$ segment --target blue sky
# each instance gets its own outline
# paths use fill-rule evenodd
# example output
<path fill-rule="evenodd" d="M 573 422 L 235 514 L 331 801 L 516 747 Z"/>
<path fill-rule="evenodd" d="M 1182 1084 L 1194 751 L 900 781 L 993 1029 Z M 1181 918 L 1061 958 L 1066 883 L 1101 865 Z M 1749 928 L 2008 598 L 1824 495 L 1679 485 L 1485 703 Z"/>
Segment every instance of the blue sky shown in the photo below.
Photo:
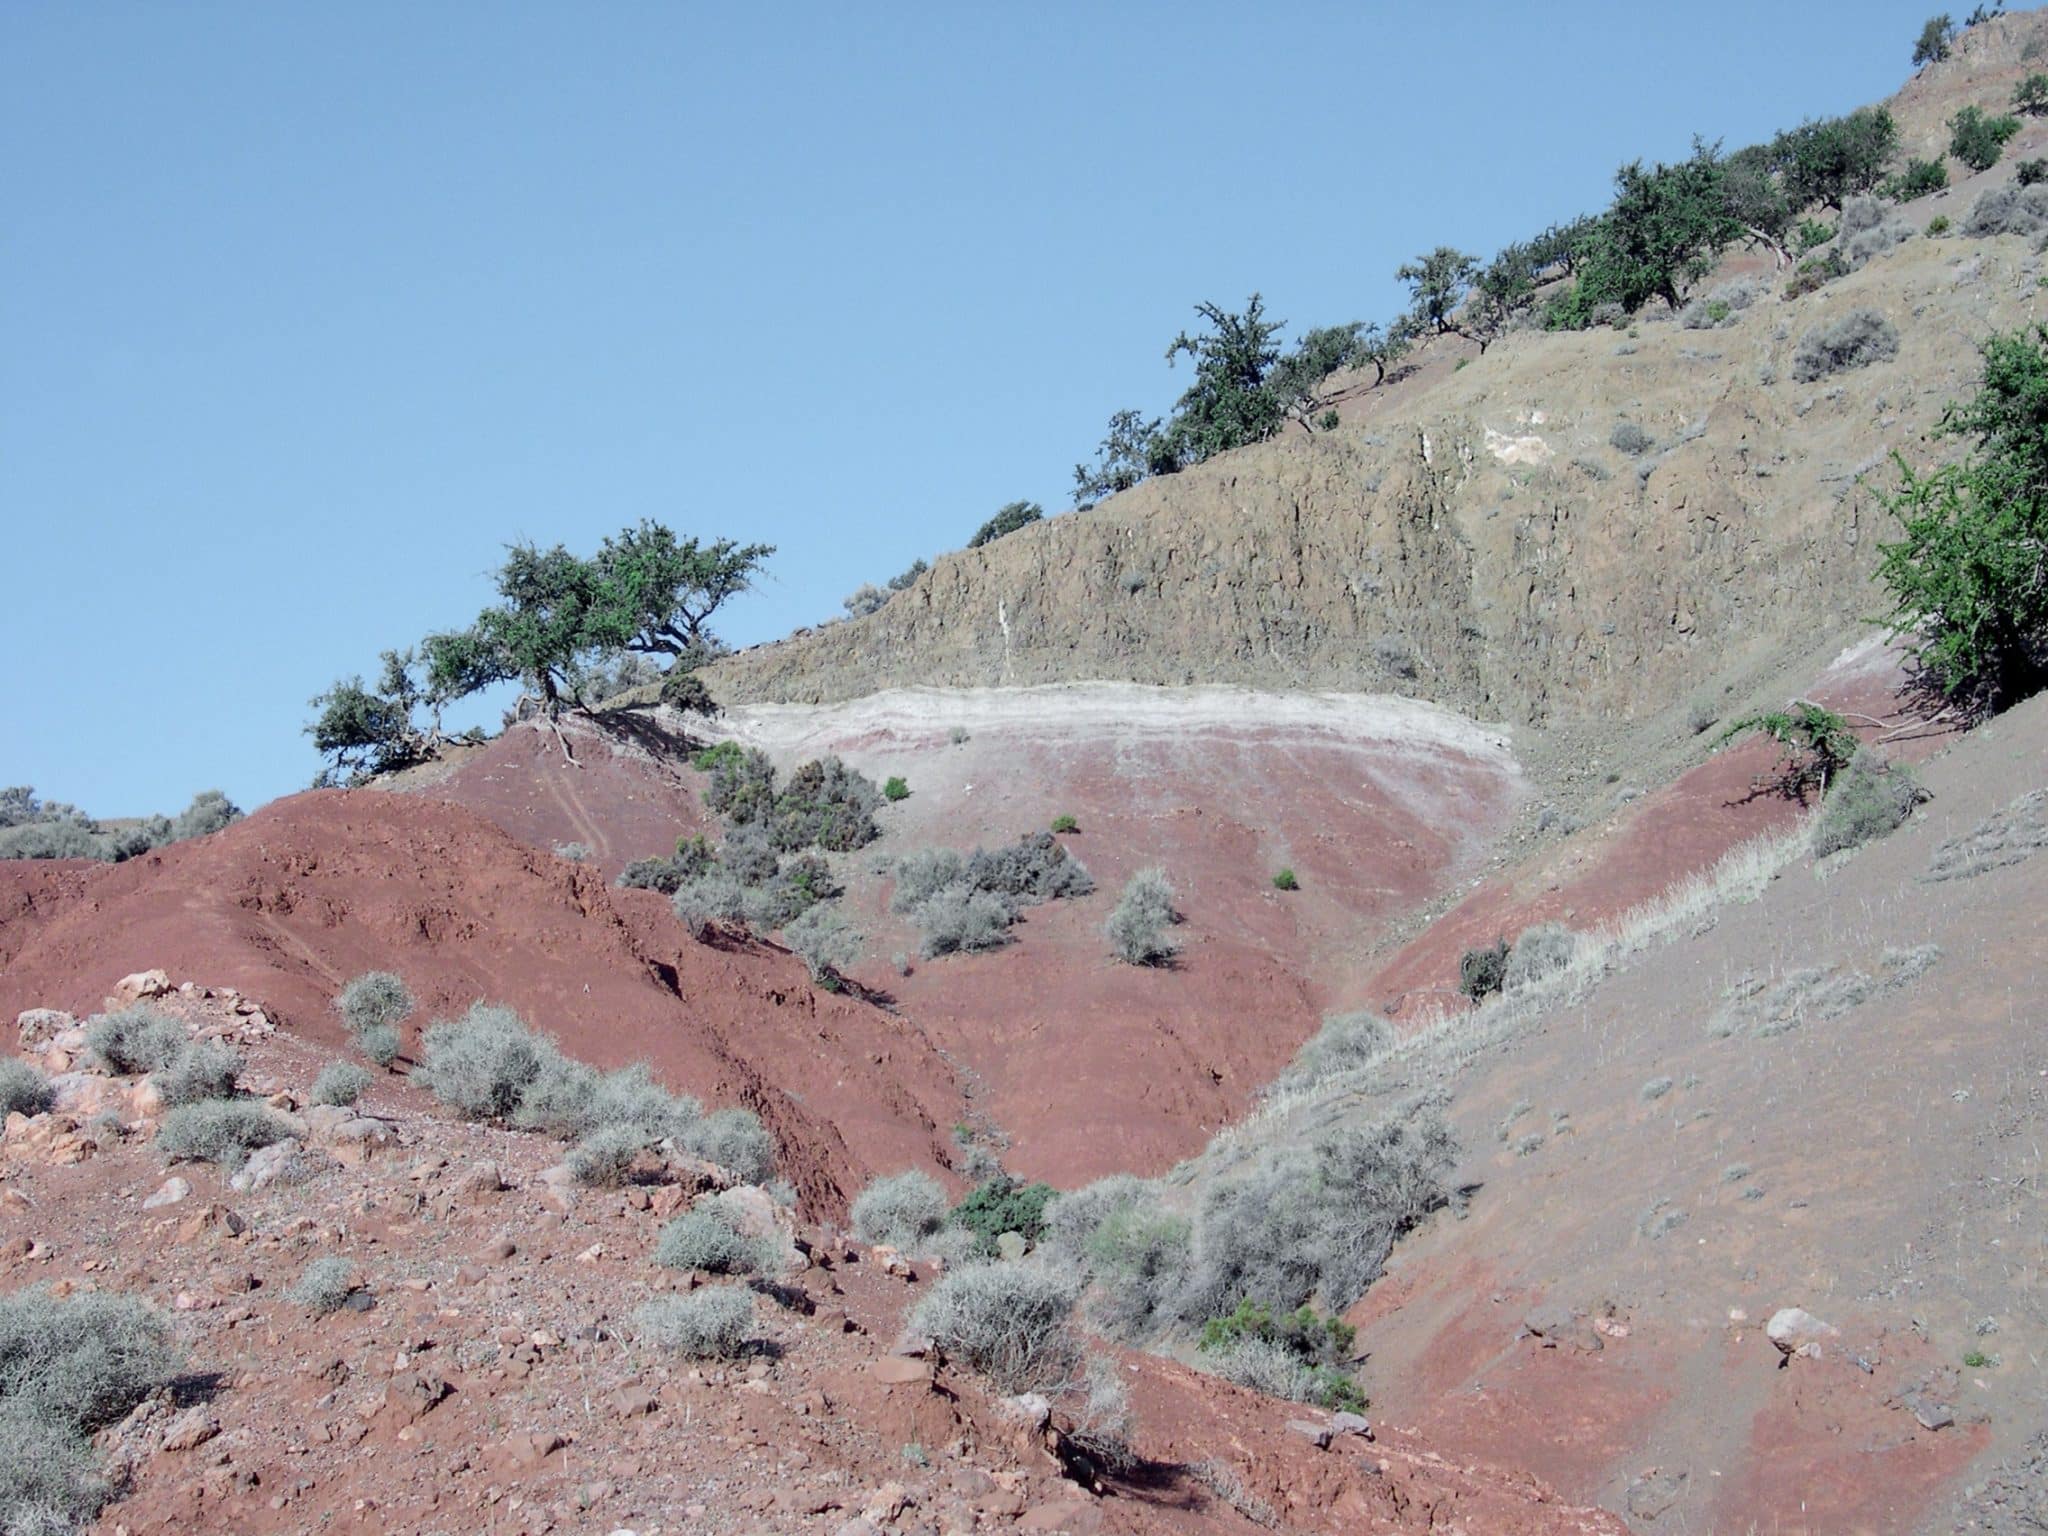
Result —
<path fill-rule="evenodd" d="M 638 518 L 780 545 L 763 587 L 730 610 L 726 638 L 749 643 L 831 614 L 851 588 L 960 543 L 998 505 L 1022 496 L 1059 509 L 1114 408 L 1165 409 L 1184 380 L 1162 351 L 1205 298 L 1236 308 L 1253 289 L 1297 325 L 1394 314 L 1400 261 L 1441 241 L 1483 253 L 1603 201 L 1618 161 L 1681 155 L 1695 131 L 1736 145 L 1883 96 L 1900 84 L 1925 6 L 1342 5 L 731 6 L 631 4 L 63 5 L 0 10 L 0 492 L 11 571 L 1 612 L 0 777 L 109 815 L 173 808 L 216 785 L 247 807 L 304 786 L 318 765 L 302 732 L 309 696 L 393 646 L 473 618 L 508 539 L 585 549 Z"/>

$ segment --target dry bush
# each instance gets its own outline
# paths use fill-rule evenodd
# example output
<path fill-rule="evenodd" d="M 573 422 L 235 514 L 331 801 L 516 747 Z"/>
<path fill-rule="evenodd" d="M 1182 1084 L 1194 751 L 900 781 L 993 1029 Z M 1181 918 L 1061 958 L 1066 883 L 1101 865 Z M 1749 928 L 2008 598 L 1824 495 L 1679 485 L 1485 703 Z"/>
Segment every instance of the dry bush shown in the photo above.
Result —
<path fill-rule="evenodd" d="M 659 1296 L 639 1306 L 631 1316 L 635 1337 L 656 1348 L 694 1359 L 734 1358 L 742 1353 L 752 1332 L 755 1314 L 751 1294 L 740 1286 L 708 1287 L 688 1294 Z"/>
<path fill-rule="evenodd" d="M 345 985 L 334 1001 L 334 1006 L 351 1032 L 358 1033 L 381 1026 L 396 1029 L 410 1017 L 415 1007 L 414 999 L 400 978 L 390 972 L 369 972 L 358 976 Z"/>
<path fill-rule="evenodd" d="M 1809 330 L 1799 343 L 1793 356 L 1792 375 L 1797 382 L 1810 383 L 1836 372 L 1863 367 L 1896 357 L 1899 349 L 1899 333 L 1881 313 L 1868 307 L 1854 309 L 1835 320 Z"/>
<path fill-rule="evenodd" d="M 283 1139 L 290 1133 L 285 1122 L 262 1103 L 245 1099 L 215 1099 L 177 1106 L 167 1113 L 158 1129 L 154 1142 L 168 1159 L 210 1162 L 230 1170 L 239 1169 L 250 1152 Z"/>
<path fill-rule="evenodd" d="M 309 1094 L 310 1102 L 316 1105 L 347 1107 L 354 1106 L 372 1082 L 371 1074 L 355 1063 L 333 1062 L 324 1067 L 315 1079 Z"/>
<path fill-rule="evenodd" d="M 2022 861 L 2048 846 L 2048 788 L 2028 792 L 1986 818 L 1967 834 L 1945 840 L 1936 850 L 1923 879 L 1929 882 L 1968 878 Z"/>
<path fill-rule="evenodd" d="M 1860 748 L 1829 788 L 1814 828 L 1813 851 L 1818 857 L 1854 848 L 1897 830 L 1927 795 L 1906 765 L 1889 763 L 1877 752 Z"/>
<path fill-rule="evenodd" d="M 166 1105 L 175 1106 L 232 1098 L 244 1062 L 240 1055 L 224 1045 L 211 1041 L 195 1041 L 186 1045 L 170 1065 L 152 1075 L 151 1079 Z"/>
<path fill-rule="evenodd" d="M 1132 965 L 1156 965 L 1168 962 L 1177 950 L 1167 931 L 1177 919 L 1174 889 L 1163 870 L 1155 867 L 1138 871 L 1131 878 L 1104 928 L 1114 957 Z"/>
<path fill-rule="evenodd" d="M 712 1197 L 703 1197 L 688 1211 L 671 1221 L 662 1231 L 656 1250 L 656 1262 L 667 1268 L 700 1271 L 714 1274 L 745 1275 L 757 1273 L 765 1266 L 760 1244 L 738 1231 L 729 1212 Z"/>
<path fill-rule="evenodd" d="M 943 1273 L 912 1313 L 912 1324 L 946 1352 L 986 1376 L 1002 1394 L 1054 1390 L 1072 1374 L 1080 1351 L 1070 1323 L 1079 1287 L 1071 1275 L 1054 1270 L 1042 1261 L 996 1262 L 969 1264 Z"/>
<path fill-rule="evenodd" d="M 16 1058 L 0 1058 L 0 1120 L 13 1113 L 34 1116 L 47 1112 L 55 1104 L 55 1091 L 47 1075 L 30 1062 Z"/>
<path fill-rule="evenodd" d="M 178 1019 L 145 1004 L 135 1004 L 91 1021 L 85 1038 L 88 1049 L 107 1071 L 127 1075 L 155 1072 L 169 1066 L 184 1049 L 188 1040 L 187 1032 Z"/>
<path fill-rule="evenodd" d="M 863 1241 L 886 1245 L 903 1252 L 916 1253 L 943 1227 L 949 1206 L 944 1189 L 928 1174 L 915 1169 L 875 1179 L 854 1201 L 850 1212 L 854 1231 Z"/>
<path fill-rule="evenodd" d="M 345 1258 L 331 1256 L 317 1259 L 308 1264 L 288 1294 L 289 1299 L 317 1315 L 327 1315 L 341 1310 L 358 1288 L 354 1280 L 354 1264 Z"/>

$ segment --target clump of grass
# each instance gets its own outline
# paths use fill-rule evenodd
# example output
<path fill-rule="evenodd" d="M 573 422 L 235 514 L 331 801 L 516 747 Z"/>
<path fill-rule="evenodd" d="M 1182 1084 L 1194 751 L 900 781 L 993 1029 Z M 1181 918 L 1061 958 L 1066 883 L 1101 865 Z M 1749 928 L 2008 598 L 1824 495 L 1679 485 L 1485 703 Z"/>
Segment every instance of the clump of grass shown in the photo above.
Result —
<path fill-rule="evenodd" d="M 240 1055 L 217 1041 L 195 1041 L 186 1045 L 169 1065 L 153 1074 L 151 1079 L 166 1105 L 184 1105 L 232 1098 L 244 1062 Z"/>
<path fill-rule="evenodd" d="M 931 1175 L 915 1169 L 875 1179 L 855 1200 L 850 1211 L 854 1233 L 865 1242 L 888 1245 L 901 1251 L 916 1252 L 943 1227 L 949 1206 L 943 1189 Z"/>
<path fill-rule="evenodd" d="M 346 1062 L 333 1062 L 324 1067 L 313 1083 L 309 1097 L 312 1104 L 339 1107 L 353 1106 L 372 1083 L 371 1074 L 361 1066 Z"/>
<path fill-rule="evenodd" d="M 705 1197 L 662 1229 L 656 1252 L 656 1262 L 667 1268 L 730 1275 L 749 1275 L 762 1270 L 764 1257 L 759 1244 L 739 1231 L 725 1208 L 712 1197 Z"/>
<path fill-rule="evenodd" d="M 1299 889 L 1299 882 L 1294 870 L 1290 867 L 1282 867 L 1272 877 L 1273 886 L 1280 891 L 1295 891 Z"/>
<path fill-rule="evenodd" d="M 884 798 L 891 802 L 898 802 L 909 797 L 910 790 L 905 779 L 900 776 L 892 776 L 885 781 L 882 791 Z"/>
<path fill-rule="evenodd" d="M 92 1055 L 108 1072 L 131 1075 L 155 1072 L 169 1066 L 184 1049 L 188 1039 L 184 1026 L 163 1011 L 138 1003 L 96 1019 L 89 1025 L 85 1042 Z"/>
<path fill-rule="evenodd" d="M 1644 1083 L 1640 1091 L 1640 1099 L 1646 1103 L 1654 1102 L 1669 1094 L 1674 1085 L 1673 1079 L 1668 1076 L 1660 1076 Z"/>
<path fill-rule="evenodd" d="M 695 1359 L 735 1358 L 745 1349 L 755 1317 L 751 1293 L 738 1286 L 717 1286 L 682 1295 L 663 1295 L 640 1305 L 631 1316 L 635 1337 L 658 1349 Z"/>
<path fill-rule="evenodd" d="M 1037 1262 L 984 1262 L 947 1270 L 912 1312 L 913 1325 L 951 1355 L 989 1378 L 999 1392 L 1011 1394 L 1057 1387 L 1069 1377 L 1080 1355 L 1070 1320 L 1079 1290 L 1074 1277 Z"/>
<path fill-rule="evenodd" d="M 646 1131 L 630 1122 L 599 1126 L 577 1142 L 566 1157 L 566 1166 L 576 1183 L 590 1187 L 618 1187 L 628 1182 L 635 1160 L 647 1144 Z"/>
<path fill-rule="evenodd" d="M 54 1106 L 56 1095 L 48 1076 L 30 1062 L 16 1058 L 0 1058 L 0 1119 L 17 1112 L 32 1117 L 46 1112 Z"/>
<path fill-rule="evenodd" d="M 265 1106 L 252 1100 L 215 1099 L 171 1108 L 160 1125 L 154 1142 L 168 1159 L 210 1162 L 231 1170 L 239 1169 L 250 1152 L 280 1140 L 288 1134 L 286 1124 Z"/>
<path fill-rule="evenodd" d="M 1055 834 L 1073 834 L 1079 831 L 1078 822 L 1073 815 L 1064 813 L 1055 817 L 1051 824 L 1050 830 Z"/>
<path fill-rule="evenodd" d="M 290 1300 L 321 1316 L 332 1314 L 345 1306 L 358 1287 L 354 1279 L 354 1264 L 345 1258 L 332 1256 L 313 1260 L 305 1269 L 288 1294 Z"/>

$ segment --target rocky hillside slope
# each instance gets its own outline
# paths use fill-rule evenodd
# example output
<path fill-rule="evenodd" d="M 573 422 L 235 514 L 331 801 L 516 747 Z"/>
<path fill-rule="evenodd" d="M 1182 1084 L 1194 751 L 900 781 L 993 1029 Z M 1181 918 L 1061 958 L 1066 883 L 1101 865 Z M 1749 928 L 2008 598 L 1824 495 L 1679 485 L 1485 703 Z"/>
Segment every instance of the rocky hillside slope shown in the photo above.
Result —
<path fill-rule="evenodd" d="M 1928 453 L 1922 436 L 1977 372 L 1976 342 L 2038 315 L 2042 266 L 2031 236 L 1960 234 L 1977 199 L 2048 145 L 2048 124 L 2032 118 L 1995 168 L 1975 177 L 1951 162 L 1952 186 L 1888 214 L 1904 241 L 1816 293 L 1784 300 L 1785 273 L 1762 254 L 1735 255 L 1701 288 L 1748 277 L 1762 295 L 1719 328 L 1689 330 L 1655 307 L 1627 332 L 1509 334 L 1481 355 L 1454 337 L 1431 344 L 1397 384 L 1351 392 L 1331 433 L 1298 431 L 949 556 L 879 612 L 727 658 L 711 672 L 712 690 L 726 702 L 843 700 L 914 683 L 988 688 L 1081 679 L 1416 693 L 1482 718 L 1522 722 L 1632 719 L 1656 712 L 1708 685 L 1742 684 L 1841 647 L 1881 605 L 1867 581 L 1887 522 L 1858 477 L 1884 474 L 1890 452 Z M 1969 29 L 1952 60 L 1920 75 L 1892 102 L 1907 150 L 1932 152 L 1954 107 L 1970 100 L 2001 109 L 2043 22 L 2033 13 Z M 1795 357 L 1807 333 L 1867 306 L 1897 326 L 1902 345 L 1889 362 L 1801 379 Z M 1954 227 L 1938 239 L 1922 233 L 1938 215 Z M 1625 452 L 1631 426 L 1649 446 Z"/>

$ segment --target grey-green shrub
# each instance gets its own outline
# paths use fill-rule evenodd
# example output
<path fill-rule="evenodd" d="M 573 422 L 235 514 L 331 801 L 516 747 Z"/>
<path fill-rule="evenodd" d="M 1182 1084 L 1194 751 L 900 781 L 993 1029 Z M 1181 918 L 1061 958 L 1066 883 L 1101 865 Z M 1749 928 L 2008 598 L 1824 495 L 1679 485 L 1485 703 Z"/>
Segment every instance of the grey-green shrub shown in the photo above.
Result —
<path fill-rule="evenodd" d="M 771 1135 L 752 1111 L 730 1106 L 706 1116 L 687 1127 L 678 1139 L 684 1151 L 731 1171 L 742 1183 L 761 1184 L 773 1175 L 776 1146 Z"/>
<path fill-rule="evenodd" d="M 803 960 L 813 980 L 834 990 L 841 986 L 841 971 L 859 960 L 865 941 L 864 936 L 828 907 L 815 904 L 784 929 L 784 938 L 793 953 Z"/>
<path fill-rule="evenodd" d="M 988 1377 L 999 1393 L 1010 1394 L 1055 1388 L 1067 1381 L 1079 1359 L 1079 1347 L 1070 1323 L 1079 1287 L 1075 1276 L 1056 1271 L 1040 1260 L 983 1262 L 946 1270 L 912 1312 L 913 1327 L 932 1338 L 941 1350 Z"/>
<path fill-rule="evenodd" d="M 114 1422 L 175 1374 L 180 1360 L 167 1319 L 141 1301 L 94 1291 L 80 1291 L 60 1299 L 43 1287 L 31 1287 L 0 1299 L 0 1405 L 22 1409 L 38 1419 L 87 1434 Z"/>
<path fill-rule="evenodd" d="M 90 1441 L 66 1426 L 40 1418 L 21 1405 L 0 1400 L 0 1532 L 7 1536 L 65 1536 L 89 1523 L 111 1499 L 112 1488 L 97 1471 Z"/>
<path fill-rule="evenodd" d="M 628 1182 L 636 1158 L 647 1145 L 646 1132 L 637 1125 L 621 1123 L 594 1128 L 572 1147 L 565 1161 L 570 1175 L 578 1184 L 591 1187 L 617 1187 Z"/>
<path fill-rule="evenodd" d="M 659 1296 L 637 1307 L 631 1317 L 635 1337 L 652 1346 L 690 1358 L 734 1358 L 743 1351 L 752 1331 L 755 1311 L 751 1294 L 741 1286 L 708 1287 L 688 1294 Z"/>
<path fill-rule="evenodd" d="M 233 1097 L 244 1062 L 238 1053 L 216 1041 L 191 1041 L 168 1066 L 154 1073 L 151 1080 L 167 1106 L 185 1105 Z"/>
<path fill-rule="evenodd" d="M 507 1119 L 518 1108 L 522 1097 L 547 1062 L 558 1056 L 551 1042 L 536 1034 L 515 1012 L 503 1006 L 478 1002 L 459 1019 L 433 1025 L 424 1033 L 423 1059 L 413 1078 L 451 1108 L 469 1119 Z"/>
<path fill-rule="evenodd" d="M 700 1271 L 717 1274 L 743 1275 L 757 1273 L 765 1261 L 759 1243 L 741 1233 L 726 1210 L 712 1197 L 706 1197 L 663 1227 L 656 1250 L 656 1262 L 667 1268 Z"/>
<path fill-rule="evenodd" d="M 1634 456 L 1645 452 L 1654 445 L 1654 440 L 1636 423 L 1625 419 L 1618 422 L 1610 433 L 1610 446 L 1621 452 Z"/>
<path fill-rule="evenodd" d="M 289 1292 L 289 1299 L 318 1315 L 328 1315 L 340 1310 L 356 1290 L 353 1263 L 345 1258 L 331 1256 L 317 1259 L 308 1264 Z"/>
<path fill-rule="evenodd" d="M 952 849 L 937 848 L 914 850 L 898 859 L 893 867 L 894 885 L 890 902 L 890 910 L 901 915 L 913 914 L 922 904 L 940 891 L 959 882 L 964 871 L 964 859 Z"/>
<path fill-rule="evenodd" d="M 1891 763 L 1870 749 L 1859 749 L 1829 787 L 1814 828 L 1813 851 L 1818 857 L 1846 850 L 1891 833 L 1903 824 L 1927 795 L 1906 765 Z"/>
<path fill-rule="evenodd" d="M 209 1162 L 232 1170 L 241 1167 L 249 1152 L 283 1139 L 289 1133 L 286 1124 L 263 1104 L 252 1100 L 219 1099 L 177 1106 L 164 1116 L 154 1142 L 167 1158 Z"/>
<path fill-rule="evenodd" d="M 536 1036 L 536 1052 L 532 1072 L 516 1091 L 515 1102 L 506 1116 L 516 1127 L 574 1141 L 594 1126 L 593 1109 L 601 1078 L 595 1068 L 562 1054 L 551 1042 Z"/>
<path fill-rule="evenodd" d="M 324 1067 L 315 1079 L 310 1092 L 310 1102 L 317 1105 L 344 1107 L 353 1106 L 372 1083 L 371 1073 L 358 1065 L 346 1062 L 333 1062 Z"/>
<path fill-rule="evenodd" d="M 943 1226 L 949 1206 L 944 1190 L 931 1175 L 915 1169 L 875 1179 L 854 1201 L 850 1210 L 854 1233 L 865 1242 L 888 1245 L 901 1251 L 915 1252 Z"/>
<path fill-rule="evenodd" d="M 1192 1325 L 1227 1314 L 1246 1299 L 1289 1312 L 1315 1297 L 1333 1314 L 1345 1310 L 1376 1280 L 1396 1239 L 1449 1199 L 1448 1179 L 1457 1149 L 1448 1127 L 1436 1109 L 1419 1104 L 1366 1127 L 1333 1132 L 1310 1147 L 1267 1148 L 1239 1175 L 1208 1190 L 1196 1214 L 1188 1275 L 1176 1303 L 1179 1319 Z"/>
<path fill-rule="evenodd" d="M 1104 928 L 1114 957 L 1133 965 L 1157 965 L 1174 955 L 1176 947 L 1166 932 L 1177 916 L 1174 906 L 1175 893 L 1163 870 L 1151 867 L 1133 874 Z"/>
<path fill-rule="evenodd" d="M 1141 1196 L 1110 1212 L 1088 1237 L 1084 1250 L 1088 1268 L 1098 1290 L 1090 1311 L 1097 1326 L 1112 1337 L 1135 1341 L 1153 1334 L 1171 1318 L 1176 1299 L 1186 1280 L 1194 1230 L 1188 1218 L 1165 1209 L 1152 1189 L 1146 1188 Z"/>
<path fill-rule="evenodd" d="M 183 1025 L 166 1013 L 144 1004 L 136 1004 L 98 1018 L 89 1023 L 85 1042 L 92 1055 L 110 1072 L 133 1075 L 158 1071 L 169 1066 L 184 1049 L 189 1038 Z"/>
<path fill-rule="evenodd" d="M 1792 378 L 1807 384 L 1833 373 L 1867 366 L 1897 357 L 1900 339 L 1895 328 L 1877 311 L 1866 307 L 1854 309 L 1832 322 L 1817 326 L 1803 336 L 1793 355 Z"/>
<path fill-rule="evenodd" d="M 34 1116 L 47 1112 L 55 1104 L 55 1091 L 47 1075 L 31 1063 L 17 1058 L 0 1058 L 0 1120 L 13 1113 Z"/>
<path fill-rule="evenodd" d="M 1309 1086 L 1321 1079 L 1365 1066 L 1387 1050 L 1395 1041 L 1394 1029 L 1386 1020 L 1367 1011 L 1328 1016 L 1315 1036 L 1305 1043 L 1287 1069 L 1277 1078 L 1269 1091 L 1275 1093 Z"/>
<path fill-rule="evenodd" d="M 603 1127 L 626 1126 L 641 1132 L 643 1145 L 667 1138 L 682 1138 L 703 1114 L 696 1099 L 672 1094 L 653 1080 L 647 1064 L 638 1063 L 603 1074 L 550 1048 L 512 1117 L 516 1125 L 573 1141 Z"/>
<path fill-rule="evenodd" d="M 1537 924 L 1523 931 L 1509 952 L 1502 975 L 1502 990 L 1512 992 L 1536 984 L 1568 969 L 1578 954 L 1579 937 L 1562 923 Z"/>
<path fill-rule="evenodd" d="M 367 1058 L 379 1066 L 388 1067 L 399 1055 L 402 1042 L 399 1030 L 394 1026 L 386 1024 L 374 1024 L 366 1027 L 356 1033 L 354 1042 Z"/>
<path fill-rule="evenodd" d="M 916 920 L 921 931 L 921 954 L 929 959 L 956 953 L 978 953 L 1001 947 L 1010 941 L 1008 930 L 1016 917 L 1015 907 L 1000 895 L 968 889 L 964 884 L 955 884 L 938 891 L 916 907 Z"/>
<path fill-rule="evenodd" d="M 372 971 L 358 976 L 346 984 L 335 1000 L 335 1006 L 349 1029 L 357 1034 L 380 1025 L 395 1029 L 410 1017 L 415 1007 L 415 1001 L 401 979 L 390 972 Z"/>
<path fill-rule="evenodd" d="M 748 890 L 728 869 L 713 868 L 685 882 L 676 892 L 672 903 L 674 911 L 693 936 L 701 939 L 713 924 L 742 928 L 746 924 L 748 911 Z"/>

